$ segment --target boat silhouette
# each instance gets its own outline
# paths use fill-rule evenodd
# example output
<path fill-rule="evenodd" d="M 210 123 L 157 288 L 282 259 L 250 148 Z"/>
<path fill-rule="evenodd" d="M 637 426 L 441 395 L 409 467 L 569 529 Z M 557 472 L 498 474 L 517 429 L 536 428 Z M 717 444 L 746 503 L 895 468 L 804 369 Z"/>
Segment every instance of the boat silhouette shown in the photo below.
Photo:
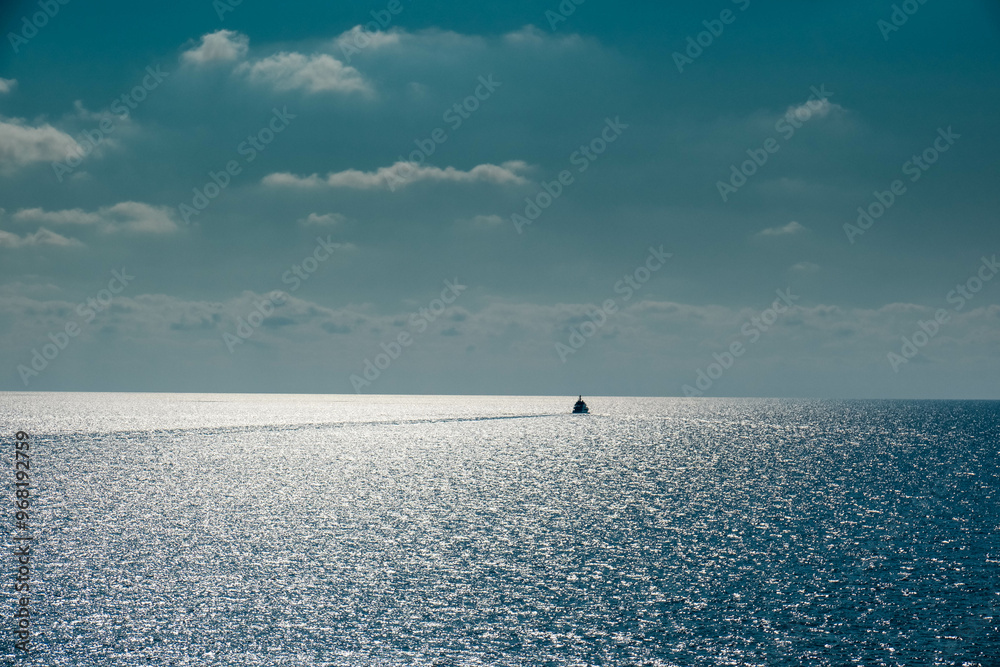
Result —
<path fill-rule="evenodd" d="M 586 404 L 582 399 L 582 394 L 574 405 L 573 410 L 573 414 L 588 414 L 589 412 L 588 406 Z"/>

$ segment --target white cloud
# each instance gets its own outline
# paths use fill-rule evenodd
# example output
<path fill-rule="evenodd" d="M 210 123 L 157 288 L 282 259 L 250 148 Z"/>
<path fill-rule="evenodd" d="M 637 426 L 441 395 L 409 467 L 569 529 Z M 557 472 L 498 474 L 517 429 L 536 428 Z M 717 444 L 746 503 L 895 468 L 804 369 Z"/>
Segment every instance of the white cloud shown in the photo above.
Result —
<path fill-rule="evenodd" d="M 16 87 L 17 83 L 17 79 L 10 79 L 0 78 L 0 94 L 5 94 L 10 92 Z"/>
<path fill-rule="evenodd" d="M 174 218 L 174 211 L 171 207 L 163 206 L 158 207 L 138 202 L 122 202 L 109 207 L 102 207 L 95 212 L 87 212 L 77 208 L 57 211 L 46 211 L 40 208 L 23 209 L 14 214 L 13 218 L 20 222 L 42 223 L 56 225 L 73 225 L 90 226 L 104 233 L 124 232 L 157 234 L 170 233 L 178 230 L 178 226 Z"/>
<path fill-rule="evenodd" d="M 889 304 L 876 309 L 842 308 L 826 305 L 800 307 L 785 315 L 765 333 L 767 342 L 755 349 L 755 359 L 774 358 L 781 366 L 790 358 L 812 359 L 820 344 L 829 362 L 864 365 L 883 364 L 882 371 L 891 375 L 885 353 L 898 347 L 900 334 L 916 329 L 918 321 L 934 318 L 935 307 L 910 304 Z M 601 329 L 606 336 L 593 338 L 587 345 L 614 355 L 625 349 L 640 364 L 648 364 L 649 351 L 661 350 L 666 339 L 675 347 L 670 362 L 692 368 L 712 361 L 712 352 L 725 350 L 758 309 L 644 300 L 627 304 Z M 435 321 L 424 339 L 429 347 L 439 346 L 446 358 L 469 343 L 504 354 L 514 349 L 542 363 L 560 364 L 553 350 L 553 340 L 564 340 L 573 326 L 588 319 L 588 304 L 513 303 L 499 300 L 462 314 L 461 320 L 445 316 Z M 397 328 L 411 310 L 380 312 L 365 304 L 334 308 L 288 295 L 275 309 L 274 317 L 254 335 L 263 341 L 294 340 L 296 346 L 327 346 L 332 331 L 322 324 L 335 322 L 338 336 L 353 332 L 354 337 L 344 340 L 345 349 L 368 350 L 373 337 Z M 198 328 L 232 331 L 238 316 L 252 310 L 265 296 L 248 291 L 221 304 L 187 302 L 161 295 L 138 295 L 131 303 L 136 307 L 116 314 L 124 330 L 157 330 L 166 333 Z M 996 323 L 1000 306 L 993 305 L 955 314 L 927 352 L 949 357 L 971 344 L 988 355 L 1000 338 Z M 461 337 L 440 337 L 440 333 L 460 322 Z"/>
<path fill-rule="evenodd" d="M 339 225 L 347 222 L 347 217 L 338 213 L 330 213 L 321 215 L 316 213 L 311 213 L 305 218 L 299 220 L 299 223 L 306 226 L 324 226 Z"/>
<path fill-rule="evenodd" d="M 42 222 L 59 225 L 97 225 L 100 221 L 100 216 L 93 213 L 87 213 L 81 209 L 71 209 L 47 212 L 40 208 L 33 208 L 29 209 L 23 209 L 14 214 L 14 219 L 23 222 Z"/>
<path fill-rule="evenodd" d="M 799 262 L 790 267 L 790 271 L 801 273 L 815 273 L 819 271 L 821 267 L 817 264 L 812 262 L 802 261 L 804 262 Z"/>
<path fill-rule="evenodd" d="M 308 187 L 318 187 L 324 184 L 323 180 L 315 173 L 306 177 L 300 177 L 287 172 L 278 172 L 267 175 L 261 181 L 265 186 Z"/>
<path fill-rule="evenodd" d="M 357 51 L 365 49 L 376 49 L 387 46 L 399 44 L 402 36 L 398 30 L 382 31 L 368 31 L 359 24 L 334 39 L 333 44 L 334 48 L 340 49 L 342 55 L 347 59 Z"/>
<path fill-rule="evenodd" d="M 806 230 L 806 228 L 796 221 L 792 221 L 782 227 L 778 227 L 766 228 L 758 233 L 759 236 L 777 236 L 790 235 L 800 233 Z"/>
<path fill-rule="evenodd" d="M 253 63 L 242 63 L 237 71 L 246 75 L 252 83 L 271 85 L 275 90 L 284 91 L 299 89 L 312 93 L 323 92 L 371 92 L 370 88 L 358 71 L 327 54 L 318 54 L 309 56 L 299 53 L 281 52 Z"/>
<path fill-rule="evenodd" d="M 64 159 L 67 155 L 80 153 L 82 149 L 72 137 L 48 124 L 35 127 L 26 124 L 20 119 L 0 119 L 0 171 L 8 174 L 18 167 L 32 163 L 59 160 Z"/>
<path fill-rule="evenodd" d="M 524 26 L 518 30 L 507 33 L 504 36 L 505 41 L 516 44 L 521 43 L 526 43 L 537 44 L 543 42 L 549 35 L 536 26 L 530 24 Z"/>
<path fill-rule="evenodd" d="M 534 26 L 529 25 L 496 39 L 436 29 L 411 32 L 395 27 L 385 30 L 370 30 L 361 25 L 357 25 L 322 44 L 316 52 L 307 54 L 296 50 L 273 52 L 261 59 L 247 58 L 249 40 L 246 35 L 232 30 L 222 30 L 202 36 L 199 43 L 180 54 L 183 62 L 196 65 L 217 62 L 233 62 L 235 74 L 242 76 L 252 83 L 268 86 L 277 91 L 300 90 L 311 94 L 329 92 L 372 94 L 373 85 L 349 63 L 362 52 L 391 51 L 394 58 L 402 58 L 407 62 L 416 60 L 436 63 L 445 52 L 448 61 L 462 62 L 475 53 L 484 52 L 492 43 L 509 46 L 551 44 L 559 47 L 583 43 L 579 35 L 551 36 Z"/>
<path fill-rule="evenodd" d="M 92 111 L 86 108 L 81 100 L 76 100 L 73 102 L 74 112 L 71 117 L 79 121 L 98 124 L 106 119 L 115 125 L 114 130 L 114 135 L 121 131 L 122 126 L 130 124 L 133 119 L 132 115 L 124 116 L 113 112 L 108 108 L 97 111 Z M 99 146 L 103 146 L 111 141 L 113 137 L 105 135 Z"/>
<path fill-rule="evenodd" d="M 503 224 L 506 220 L 500 216 L 495 214 L 489 215 L 477 215 L 470 219 L 457 221 L 461 224 L 464 224 L 468 226 L 479 228 L 493 228 Z"/>
<path fill-rule="evenodd" d="M 0 248 L 19 248 L 40 246 L 47 245 L 65 247 L 79 247 L 84 245 L 78 240 L 59 235 L 44 228 L 40 228 L 33 234 L 28 234 L 23 237 L 17 235 L 6 231 L 0 230 Z"/>
<path fill-rule="evenodd" d="M 256 61 L 246 60 L 250 39 L 244 34 L 230 30 L 220 30 L 203 36 L 198 46 L 183 52 L 180 59 L 187 64 L 200 65 L 211 63 L 237 63 L 234 72 L 247 78 L 250 82 L 269 86 L 278 91 L 303 90 L 312 93 L 332 91 L 370 93 L 371 89 L 358 71 L 327 54 L 321 53 L 308 56 L 298 52 L 280 52 Z M 383 44 L 398 41 L 398 35 L 390 37 L 387 33 L 377 33 L 373 39 L 375 43 Z M 340 37 L 349 36 L 350 32 Z"/>
<path fill-rule="evenodd" d="M 824 98 L 825 99 L 812 100 L 797 106 L 790 106 L 785 113 L 785 119 L 791 122 L 804 122 L 812 118 L 824 118 L 834 111 L 844 111 L 843 107 Z"/>
<path fill-rule="evenodd" d="M 247 36 L 232 30 L 219 30 L 219 31 L 202 36 L 200 44 L 196 47 L 182 53 L 181 57 L 184 62 L 189 64 L 198 65 L 214 62 L 230 62 L 244 58 L 248 50 L 249 40 Z"/>
<path fill-rule="evenodd" d="M 503 34 L 500 39 L 433 28 L 411 32 L 394 26 L 386 30 L 369 30 L 365 26 L 357 25 L 339 35 L 328 44 L 326 50 L 336 54 L 343 62 L 348 63 L 360 53 L 398 47 L 395 52 L 417 57 L 430 56 L 435 57 L 443 53 L 459 53 L 466 54 L 483 51 L 495 44 L 517 47 L 551 45 L 559 48 L 582 45 L 585 41 L 577 34 L 556 35 L 529 23 L 516 30 Z"/>
<path fill-rule="evenodd" d="M 583 39 L 577 34 L 573 33 L 561 36 L 549 33 L 532 24 L 528 24 L 517 30 L 504 34 L 503 39 L 508 44 L 516 46 L 539 46 L 549 44 L 559 47 L 570 47 L 583 45 Z"/>
<path fill-rule="evenodd" d="M 994 351 L 1000 342 L 1000 305 L 955 312 L 933 340 L 896 376 L 887 361 L 887 352 L 900 350 L 901 337 L 919 329 L 918 321 L 933 321 L 938 305 L 890 304 L 874 310 L 825 306 L 801 307 L 784 314 L 753 343 L 740 331 L 766 304 L 743 308 L 642 300 L 625 303 L 586 344 L 587 368 L 616 368 L 656 395 L 682 393 L 682 383 L 693 383 L 697 374 L 738 339 L 752 349 L 708 393 L 758 394 L 762 378 L 790 388 L 789 374 L 816 382 L 808 388 L 853 379 L 853 393 L 894 395 L 930 369 L 954 390 L 974 381 L 987 388 L 1000 367 Z M 412 375 L 421 387 L 426 376 L 445 372 L 452 379 L 489 374 L 502 380 L 508 375 L 529 376 L 532 384 L 581 366 L 579 354 L 561 363 L 552 342 L 567 341 L 573 329 L 590 318 L 593 305 L 518 303 L 503 299 L 465 301 L 465 297 L 420 333 L 421 354 L 408 371 L 389 374 L 370 389 L 388 393 L 397 388 L 392 377 Z M 267 378 L 293 377 L 298 382 L 317 377 L 329 391 L 329 377 L 340 377 L 347 392 L 349 374 L 361 372 L 364 359 L 379 351 L 378 342 L 392 339 L 407 326 L 409 315 L 425 303 L 423 296 L 387 311 L 368 303 L 334 307 L 288 295 L 274 303 L 274 312 L 254 331 L 253 345 L 237 344 L 236 354 L 247 355 Z M 105 326 L 84 328 L 81 339 L 100 338 L 103 344 L 86 356 L 87 372 L 107 372 L 108 361 L 144 359 L 150 349 L 157 349 L 158 372 L 181 370 L 202 380 L 217 379 L 229 356 L 220 333 L 234 333 L 240 319 L 272 294 L 244 293 L 221 302 L 191 301 L 160 294 L 117 295 L 118 307 L 100 315 Z M 20 323 L 0 331 L 0 348 L 27 351 L 73 316 L 74 301 L 50 294 L 6 293 L 0 286 L 0 320 Z M 335 342 L 339 354 L 328 353 Z"/>
<path fill-rule="evenodd" d="M 371 173 L 353 169 L 328 174 L 324 179 L 315 173 L 304 178 L 288 173 L 276 173 L 266 176 L 262 181 L 265 185 L 280 186 L 315 187 L 325 186 L 358 189 L 394 189 L 422 181 L 466 183 L 483 182 L 499 184 L 523 184 L 527 182 L 518 172 L 526 169 L 527 165 L 522 161 L 508 161 L 501 165 L 481 164 L 468 171 L 457 170 L 453 167 L 442 168 L 422 165 L 412 162 L 398 162 L 390 167 L 383 167 Z"/>

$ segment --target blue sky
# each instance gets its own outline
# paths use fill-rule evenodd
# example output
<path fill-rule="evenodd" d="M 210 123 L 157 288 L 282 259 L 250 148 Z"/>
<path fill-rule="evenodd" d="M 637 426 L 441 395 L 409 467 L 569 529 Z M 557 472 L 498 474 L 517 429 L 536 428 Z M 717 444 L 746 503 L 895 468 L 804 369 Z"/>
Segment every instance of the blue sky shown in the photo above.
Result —
<path fill-rule="evenodd" d="M 0 74 L 0 331 L 4 343 L 0 389 L 17 390 L 361 392 L 997 398 L 1000 280 L 992 281 L 993 254 L 1000 253 L 997 128 L 1000 10 L 996 2 L 846 2 L 833 5 L 745 0 L 648 7 L 648 3 L 513 2 L 498 7 L 414 0 L 349 3 L 181 2 L 163 6 L 53 0 L 4 5 Z"/>

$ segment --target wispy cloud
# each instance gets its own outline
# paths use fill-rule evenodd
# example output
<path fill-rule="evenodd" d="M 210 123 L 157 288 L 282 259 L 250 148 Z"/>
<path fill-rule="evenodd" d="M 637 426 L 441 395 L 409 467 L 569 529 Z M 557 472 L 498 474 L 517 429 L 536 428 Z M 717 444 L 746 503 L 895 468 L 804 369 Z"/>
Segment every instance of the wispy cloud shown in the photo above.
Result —
<path fill-rule="evenodd" d="M 767 228 L 758 233 L 759 236 L 781 236 L 797 234 L 806 231 L 806 228 L 796 221 L 790 221 L 786 226 Z"/>
<path fill-rule="evenodd" d="M 243 63 L 237 68 L 237 72 L 245 74 L 252 83 L 269 85 L 276 90 L 286 91 L 299 89 L 310 93 L 327 92 L 371 92 L 371 88 L 356 69 L 343 63 L 327 54 L 318 54 L 307 56 L 303 54 L 282 52 L 252 63 Z"/>
<path fill-rule="evenodd" d="M 44 228 L 40 228 L 35 233 L 22 236 L 6 231 L 0 230 L 0 248 L 22 248 L 48 245 L 63 247 L 82 247 L 83 243 L 76 239 L 66 237 L 50 231 Z"/>
<path fill-rule="evenodd" d="M 135 233 L 158 234 L 171 233 L 179 229 L 174 217 L 175 213 L 172 208 L 164 206 L 157 207 L 142 203 L 129 201 L 101 208 L 94 212 L 87 212 L 79 208 L 54 211 L 46 211 L 40 208 L 22 209 L 13 215 L 14 220 L 21 222 L 40 223 L 54 225 L 72 225 L 90 227 L 104 233 L 128 232 Z"/>
<path fill-rule="evenodd" d="M 309 93 L 332 92 L 352 92 L 371 93 L 371 88 L 358 71 L 326 53 L 307 55 L 301 53 L 281 51 L 258 60 L 248 59 L 249 39 L 247 35 L 231 30 L 220 30 L 202 36 L 198 45 L 181 53 L 181 61 L 194 67 L 218 63 L 231 63 L 235 66 L 233 72 L 254 84 L 268 86 L 277 91 L 301 90 Z"/>
<path fill-rule="evenodd" d="M 790 106 L 786 111 L 785 118 L 790 121 L 796 120 L 803 121 L 812 118 L 824 118 L 834 111 L 844 111 L 843 107 L 824 98 L 825 99 L 812 100 L 797 106 Z"/>
<path fill-rule="evenodd" d="M 572 33 L 564 35 L 557 35 L 547 32 L 532 24 L 528 24 L 519 29 L 503 35 L 503 40 L 508 44 L 519 46 L 529 46 L 552 45 L 558 47 L 573 47 L 583 45 L 583 40 L 579 34 Z"/>
<path fill-rule="evenodd" d="M 544 42 L 549 35 L 536 26 L 528 24 L 517 30 L 507 33 L 503 37 L 508 43 L 520 44 L 528 43 L 533 44 L 538 44 Z"/>
<path fill-rule="evenodd" d="M 789 270 L 793 272 L 809 274 L 818 272 L 820 270 L 820 266 L 814 262 L 802 261 L 804 262 L 799 262 L 791 266 Z"/>
<path fill-rule="evenodd" d="M 424 166 L 411 162 L 398 162 L 390 167 L 382 167 L 371 173 L 353 169 L 330 173 L 324 177 L 314 174 L 303 177 L 288 173 L 276 173 L 266 176 L 262 182 L 271 186 L 289 186 L 315 188 L 324 186 L 329 187 L 359 189 L 394 189 L 422 181 L 465 183 L 485 182 L 504 185 L 509 184 L 521 185 L 527 182 L 519 173 L 528 167 L 524 161 L 508 161 L 501 165 L 487 164 L 478 165 L 467 171 L 458 170 L 453 167 L 442 168 L 430 166 Z"/>
<path fill-rule="evenodd" d="M 457 221 L 459 224 L 463 224 L 470 227 L 479 228 L 494 228 L 504 224 L 505 219 L 500 216 L 495 214 L 489 215 L 477 215 L 469 219 L 465 219 Z"/>
<path fill-rule="evenodd" d="M 353 50 L 366 49 L 375 49 L 400 43 L 402 34 L 399 30 L 379 31 L 368 31 L 360 25 L 356 25 L 333 40 L 333 47 L 341 50 L 342 53 L 349 53 Z"/>
<path fill-rule="evenodd" d="M 339 225 L 348 221 L 347 217 L 338 213 L 331 213 L 323 214 L 311 213 L 306 217 L 299 220 L 299 224 L 306 226 L 326 226 Z"/>
<path fill-rule="evenodd" d="M 246 35 L 230 30 L 219 30 L 219 31 L 202 36 L 199 45 L 182 53 L 181 58 L 184 63 L 195 65 L 202 65 L 215 62 L 230 62 L 243 59 L 248 52 L 249 39 Z"/>
<path fill-rule="evenodd" d="M 9 173 L 19 167 L 38 162 L 46 162 L 63 159 L 67 154 L 80 152 L 81 148 L 71 136 L 48 124 L 44 124 L 36 127 L 25 124 L 22 119 L 0 119 L 0 172 Z"/>
<path fill-rule="evenodd" d="M 16 87 L 17 83 L 17 79 L 10 79 L 0 78 L 0 94 L 5 94 L 10 92 Z"/>

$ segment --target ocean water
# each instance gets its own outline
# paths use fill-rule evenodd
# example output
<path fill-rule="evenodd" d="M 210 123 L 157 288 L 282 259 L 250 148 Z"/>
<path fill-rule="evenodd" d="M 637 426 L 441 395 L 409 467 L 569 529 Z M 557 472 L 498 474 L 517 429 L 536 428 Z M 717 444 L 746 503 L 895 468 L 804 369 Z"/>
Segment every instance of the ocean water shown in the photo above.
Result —
<path fill-rule="evenodd" d="M 13 654 L 13 435 L 18 429 L 31 433 L 34 651 L 16 665 L 189 665 L 1000 665 L 999 403 L 587 398 L 592 415 L 567 415 L 575 398 L 3 393 L 0 398 L 5 431 L 0 470 L 5 488 L 1 656 Z"/>

